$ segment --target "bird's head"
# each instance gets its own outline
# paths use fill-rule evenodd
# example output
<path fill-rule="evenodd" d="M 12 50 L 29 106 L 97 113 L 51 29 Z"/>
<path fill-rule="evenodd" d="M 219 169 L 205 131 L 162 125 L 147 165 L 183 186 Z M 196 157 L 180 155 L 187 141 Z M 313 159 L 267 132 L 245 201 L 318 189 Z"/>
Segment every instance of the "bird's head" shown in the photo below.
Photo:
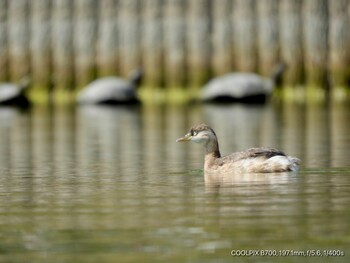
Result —
<path fill-rule="evenodd" d="M 144 72 L 142 67 L 139 67 L 137 68 L 131 72 L 130 76 L 129 77 L 130 80 L 132 84 L 136 87 L 138 87 L 141 83 L 143 78 Z"/>
<path fill-rule="evenodd" d="M 216 135 L 212 128 L 205 124 L 200 124 L 191 128 L 189 132 L 183 137 L 177 139 L 176 142 L 182 142 L 191 141 L 202 144 L 206 145 L 209 141 L 215 141 L 217 140 Z"/>

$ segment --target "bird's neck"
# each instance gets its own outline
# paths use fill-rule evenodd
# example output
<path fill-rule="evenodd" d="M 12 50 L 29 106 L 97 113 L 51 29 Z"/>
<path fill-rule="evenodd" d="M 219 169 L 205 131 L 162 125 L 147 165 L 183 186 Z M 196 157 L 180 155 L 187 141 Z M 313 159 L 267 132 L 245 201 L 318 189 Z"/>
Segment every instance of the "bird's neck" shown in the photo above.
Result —
<path fill-rule="evenodd" d="M 205 151 L 206 151 L 205 155 L 207 159 L 207 156 L 211 158 L 220 158 L 221 156 L 219 148 L 219 144 L 217 140 L 210 140 L 205 146 Z"/>
<path fill-rule="evenodd" d="M 204 169 L 206 170 L 211 168 L 215 166 L 216 160 L 221 157 L 220 151 L 219 148 L 219 144 L 215 134 L 214 134 L 209 141 L 208 141 L 204 144 L 205 150 L 204 165 Z"/>

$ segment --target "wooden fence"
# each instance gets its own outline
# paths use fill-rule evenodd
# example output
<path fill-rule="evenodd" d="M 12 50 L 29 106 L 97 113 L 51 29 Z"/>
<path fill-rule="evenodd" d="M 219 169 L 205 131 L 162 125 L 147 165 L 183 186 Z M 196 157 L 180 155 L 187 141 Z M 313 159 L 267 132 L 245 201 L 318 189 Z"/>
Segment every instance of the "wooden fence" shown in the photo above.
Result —
<path fill-rule="evenodd" d="M 112 75 L 127 76 L 133 68 L 142 65 L 145 71 L 145 86 L 181 89 L 185 87 L 198 87 L 212 77 L 233 71 L 254 71 L 266 76 L 270 74 L 274 65 L 280 61 L 284 61 L 289 65 L 284 80 L 285 84 L 292 86 L 308 84 L 322 86 L 329 81 L 335 86 L 347 86 L 350 74 L 350 0 L 179 0 L 0 0 L 0 81 L 16 81 L 24 75 L 31 75 L 37 90 L 47 91 L 54 82 L 55 90 L 66 89 L 73 91 L 99 76 Z"/>

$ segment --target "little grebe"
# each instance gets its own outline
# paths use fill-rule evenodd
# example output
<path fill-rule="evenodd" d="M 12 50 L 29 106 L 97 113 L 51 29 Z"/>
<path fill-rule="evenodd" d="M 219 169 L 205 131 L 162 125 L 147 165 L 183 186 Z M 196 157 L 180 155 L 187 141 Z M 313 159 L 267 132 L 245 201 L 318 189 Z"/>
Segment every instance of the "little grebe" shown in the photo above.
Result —
<path fill-rule="evenodd" d="M 177 142 L 192 141 L 201 144 L 205 147 L 206 151 L 204 166 L 205 171 L 239 172 L 258 173 L 298 171 L 300 159 L 294 157 L 288 156 L 283 152 L 276 149 L 263 147 L 261 148 L 251 148 L 245 151 L 233 153 L 227 156 L 221 157 L 217 137 L 213 129 L 205 124 L 200 124 L 191 128 L 189 132 L 183 137 L 176 140 Z"/>

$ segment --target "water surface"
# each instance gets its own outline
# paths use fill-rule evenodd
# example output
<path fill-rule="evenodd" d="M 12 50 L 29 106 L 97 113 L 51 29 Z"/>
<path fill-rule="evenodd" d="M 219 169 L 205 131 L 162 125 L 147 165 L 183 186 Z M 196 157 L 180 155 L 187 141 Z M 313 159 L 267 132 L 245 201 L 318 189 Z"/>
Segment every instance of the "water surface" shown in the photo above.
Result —
<path fill-rule="evenodd" d="M 262 262 L 349 262 L 350 246 L 350 160 L 350 113 L 348 105 L 297 105 L 293 104 L 256 106 L 237 105 L 177 107 L 173 106 L 50 108 L 37 107 L 25 112 L 12 108 L 0 108 L 0 262 L 231 262 L 235 261 Z M 278 148 L 303 160 L 300 173 L 290 173 L 238 176 L 224 183 L 209 183 L 204 180 L 203 167 L 203 149 L 197 145 L 176 143 L 175 139 L 185 134 L 192 125 L 205 121 L 213 126 L 217 134 L 223 154 L 255 146 L 269 146 Z M 232 257 L 232 250 L 261 250 L 292 251 L 290 256 L 264 257 Z M 346 256 L 336 256 L 326 259 L 316 257 L 304 258 L 301 252 L 318 251 L 344 252 Z"/>

